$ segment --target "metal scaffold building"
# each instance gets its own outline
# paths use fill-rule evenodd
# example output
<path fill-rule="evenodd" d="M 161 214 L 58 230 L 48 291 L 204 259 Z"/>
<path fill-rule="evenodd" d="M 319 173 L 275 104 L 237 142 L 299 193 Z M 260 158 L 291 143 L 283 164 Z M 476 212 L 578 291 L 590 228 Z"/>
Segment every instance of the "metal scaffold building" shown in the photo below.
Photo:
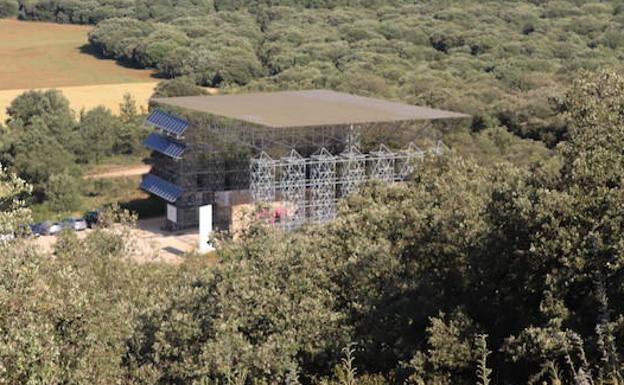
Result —
<path fill-rule="evenodd" d="M 416 146 L 412 140 L 430 136 L 435 124 L 447 126 L 468 115 L 324 90 L 312 90 L 226 95 L 158 98 L 151 101 L 156 107 L 145 121 L 155 130 L 146 138 L 144 144 L 153 151 L 151 172 L 143 180 L 141 188 L 167 202 L 167 228 L 180 229 L 198 226 L 198 207 L 213 204 L 215 227 L 225 229 L 233 227 L 234 207 L 262 203 L 272 207 L 271 220 L 292 228 L 307 222 L 322 223 L 335 218 L 337 200 L 355 191 L 367 180 L 378 179 L 387 182 L 404 180 L 413 170 L 416 161 L 426 153 Z M 429 151 L 439 153 L 443 147 L 438 141 Z"/>

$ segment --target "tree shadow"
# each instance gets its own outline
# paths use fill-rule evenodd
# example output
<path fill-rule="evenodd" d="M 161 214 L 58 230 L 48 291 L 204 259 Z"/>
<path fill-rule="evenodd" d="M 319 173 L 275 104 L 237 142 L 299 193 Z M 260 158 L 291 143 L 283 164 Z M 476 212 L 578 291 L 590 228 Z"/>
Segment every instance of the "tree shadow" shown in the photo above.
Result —
<path fill-rule="evenodd" d="M 174 247 L 168 246 L 166 247 L 164 247 L 163 250 L 171 254 L 181 257 L 185 255 L 185 252 Z"/>
<path fill-rule="evenodd" d="M 91 44 L 86 43 L 78 48 L 81 54 L 89 55 L 99 60 L 115 61 L 119 66 L 130 69 L 148 70 L 151 68 L 147 68 L 134 61 L 128 60 L 117 59 L 111 56 L 104 55 L 101 51 Z M 155 72 L 149 76 L 155 79 L 168 79 L 168 77 L 163 73 L 154 69 Z"/>
<path fill-rule="evenodd" d="M 164 216 L 166 213 L 166 207 L 163 201 L 160 199 L 150 196 L 151 197 L 140 199 L 133 199 L 128 201 L 120 202 L 120 207 L 128 210 L 135 213 L 139 216 L 139 219 L 143 219 Z"/>

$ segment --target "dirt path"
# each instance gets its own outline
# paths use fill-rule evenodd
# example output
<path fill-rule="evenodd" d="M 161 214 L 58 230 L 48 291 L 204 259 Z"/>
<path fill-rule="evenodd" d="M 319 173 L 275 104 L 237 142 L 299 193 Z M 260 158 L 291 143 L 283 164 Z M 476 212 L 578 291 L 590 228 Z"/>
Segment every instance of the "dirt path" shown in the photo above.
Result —
<path fill-rule="evenodd" d="M 152 166 L 141 164 L 141 165 L 123 166 L 110 167 L 105 171 L 99 172 L 92 174 L 83 176 L 86 179 L 97 179 L 116 178 L 134 176 L 139 176 L 145 174 L 149 172 Z"/>

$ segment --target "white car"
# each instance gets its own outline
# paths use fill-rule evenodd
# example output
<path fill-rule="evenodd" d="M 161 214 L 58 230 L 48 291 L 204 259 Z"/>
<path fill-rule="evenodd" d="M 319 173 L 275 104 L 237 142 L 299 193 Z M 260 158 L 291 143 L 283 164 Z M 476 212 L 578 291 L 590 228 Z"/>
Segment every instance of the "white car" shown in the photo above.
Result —
<path fill-rule="evenodd" d="M 82 231 L 87 229 L 87 221 L 83 218 L 69 218 L 62 221 L 62 227 L 65 228 L 71 229 L 75 231 Z"/>
<path fill-rule="evenodd" d="M 12 233 L 9 233 L 5 234 L 0 234 L 0 243 L 3 243 L 11 241 L 15 239 L 15 235 Z"/>
<path fill-rule="evenodd" d="M 42 229 L 44 230 L 41 232 L 45 235 L 55 235 L 59 233 L 63 230 L 63 226 L 58 222 L 44 222 L 42 225 Z"/>

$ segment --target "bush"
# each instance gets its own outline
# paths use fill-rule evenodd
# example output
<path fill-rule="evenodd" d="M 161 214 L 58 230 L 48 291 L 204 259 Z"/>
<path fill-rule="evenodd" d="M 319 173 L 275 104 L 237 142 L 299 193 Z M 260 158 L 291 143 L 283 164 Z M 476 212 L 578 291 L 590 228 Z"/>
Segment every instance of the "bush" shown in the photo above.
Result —
<path fill-rule="evenodd" d="M 17 0 L 0 0 L 0 18 L 17 16 L 19 7 L 18 8 L 18 4 Z"/>
<path fill-rule="evenodd" d="M 80 139 L 80 146 L 77 148 L 78 160 L 85 163 L 92 162 L 97 162 L 113 154 L 116 145 L 121 137 L 127 137 L 127 135 L 119 136 L 122 130 L 123 124 L 118 117 L 114 116 L 110 110 L 102 106 L 99 106 L 82 114 L 77 133 Z"/>
<path fill-rule="evenodd" d="M 190 96 L 206 95 L 208 93 L 203 88 L 196 86 L 196 85 L 193 79 L 181 77 L 183 78 L 176 78 L 171 80 L 167 80 L 159 82 L 152 97 L 167 97 Z"/>
<path fill-rule="evenodd" d="M 74 211 L 80 208 L 81 200 L 81 193 L 79 180 L 68 173 L 62 173 L 58 174 L 55 174 L 50 177 L 45 190 L 48 202 L 51 209 L 57 212 L 69 212 Z"/>

